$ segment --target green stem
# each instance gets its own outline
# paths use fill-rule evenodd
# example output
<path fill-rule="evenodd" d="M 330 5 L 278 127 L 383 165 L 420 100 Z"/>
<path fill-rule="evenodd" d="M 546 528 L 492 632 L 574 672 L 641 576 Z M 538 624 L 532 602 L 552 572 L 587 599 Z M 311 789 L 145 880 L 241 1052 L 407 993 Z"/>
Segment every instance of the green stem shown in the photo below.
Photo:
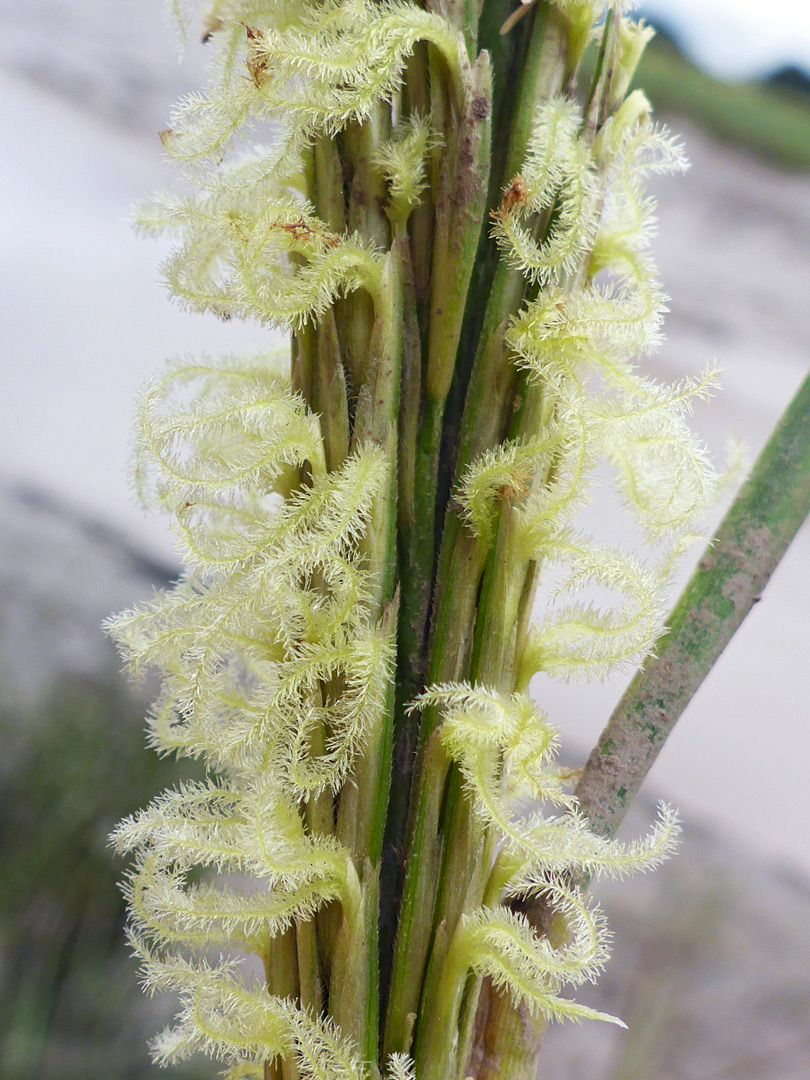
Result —
<path fill-rule="evenodd" d="M 460 477 L 471 461 L 486 449 L 500 442 L 510 418 L 509 411 L 517 380 L 504 337 L 510 319 L 519 310 L 526 292 L 526 280 L 520 271 L 510 267 L 505 260 L 498 260 L 494 242 L 488 240 L 488 253 L 479 249 L 479 262 L 489 258 L 495 270 L 477 280 L 477 290 L 470 295 L 469 332 L 477 340 L 476 353 L 466 392 L 459 434 L 455 477 Z M 567 19 L 557 9 L 539 10 L 535 16 L 514 102 L 514 114 L 510 119 L 508 139 L 498 140 L 496 144 L 508 148 L 498 171 L 499 186 L 516 174 L 525 157 L 533 121 L 538 107 L 560 90 L 572 66 L 568 50 L 569 36 Z M 476 309 L 484 309 L 480 332 L 472 332 L 477 321 Z M 451 535 L 446 538 L 451 551 L 455 536 Z M 490 206 L 495 201 L 491 191 Z"/>
<path fill-rule="evenodd" d="M 489 173 L 491 118 L 491 70 L 486 53 L 480 56 L 470 72 L 465 98 L 453 140 L 445 156 L 441 179 L 437 189 L 425 388 L 426 397 L 442 409 L 450 387 L 457 356 L 467 295 L 486 208 L 486 195 Z"/>
<path fill-rule="evenodd" d="M 340 138 L 349 172 L 348 183 L 348 207 L 347 224 L 350 232 L 356 232 L 383 250 L 388 249 L 390 242 L 390 226 L 385 211 L 387 194 L 384 177 L 374 164 L 374 155 L 380 145 L 390 137 L 391 128 L 390 103 L 378 102 L 372 110 L 368 119 L 363 123 L 351 122 L 344 130 Z"/>
<path fill-rule="evenodd" d="M 315 144 L 312 150 L 313 160 L 310 174 L 311 180 L 310 197 L 320 217 L 332 232 L 339 235 L 346 229 L 346 210 L 343 192 L 341 163 L 336 140 L 329 138 L 321 138 Z"/>
<path fill-rule="evenodd" d="M 499 33 L 505 17 L 513 5 L 486 5 L 481 24 L 483 45 L 493 48 L 496 130 L 509 132 L 508 137 L 494 139 L 487 208 L 495 209 L 505 185 L 517 174 L 524 160 L 537 108 L 560 91 L 580 62 L 581 48 L 571 57 L 571 28 L 567 17 L 554 7 L 540 1 L 506 36 Z M 469 293 L 463 338 L 467 355 L 476 357 L 469 387 L 470 369 L 460 364 L 454 398 L 459 402 L 456 425 L 446 423 L 446 443 L 456 446 L 462 400 L 486 402 L 485 418 L 491 415 L 497 425 L 500 415 L 497 407 L 505 402 L 504 394 L 493 396 L 488 385 L 491 363 L 504 359 L 503 335 L 509 318 L 519 309 L 527 287 L 523 275 L 498 258 L 497 246 L 484 229 L 476 260 L 475 274 Z M 488 423 L 481 430 L 480 441 L 484 447 L 494 444 Z M 480 430 L 475 422 L 466 424 L 467 432 Z M 504 49 L 504 42 L 512 43 L 512 49 Z"/>
<path fill-rule="evenodd" d="M 463 926 L 457 925 L 451 936 L 446 923 L 441 921 L 434 937 L 434 949 L 426 980 L 426 987 L 430 992 L 430 1021 L 416 1049 L 418 1075 L 426 1080 L 445 1080 L 455 1074 L 458 1057 L 458 1038 L 457 1021 L 467 978 L 467 959 L 465 954 Z M 424 1014 L 420 1012 L 420 1025 Z"/>
<path fill-rule="evenodd" d="M 510 127 L 510 134 L 503 172 L 503 182 L 508 182 L 519 170 L 525 158 L 532 127 L 538 108 L 556 94 L 560 92 L 569 70 L 568 37 L 568 19 L 559 9 L 550 6 L 543 20 L 536 15 L 523 69 L 520 74 L 520 85 L 514 101 L 514 112 Z"/>
<path fill-rule="evenodd" d="M 409 495 L 413 502 L 414 517 L 403 548 L 404 622 L 411 646 L 423 655 L 430 592 L 432 588 L 438 537 L 442 523 L 436 499 L 444 411 L 458 352 L 466 299 L 484 214 L 490 143 L 491 76 L 487 57 L 483 54 L 470 72 L 465 99 L 453 145 L 448 148 L 437 187 L 428 335 L 421 404 L 414 443 L 413 487 Z"/>
<path fill-rule="evenodd" d="M 467 294 L 485 210 L 490 144 L 491 75 L 488 59 L 483 53 L 468 74 L 465 97 L 452 145 L 447 148 L 437 188 L 429 319 L 422 398 L 414 439 L 413 486 L 404 492 L 413 509 L 413 517 L 401 536 L 401 567 L 403 606 L 401 623 L 397 750 L 395 758 L 403 773 L 411 767 L 416 726 L 404 708 L 422 686 L 429 603 L 434 581 L 438 538 L 442 527 L 443 507 L 437 497 L 445 404 L 456 365 Z M 401 862 L 405 819 L 407 776 L 396 782 L 396 800 L 388 826 L 388 843 L 392 862 Z M 394 883 L 394 903 L 398 889 Z"/>
<path fill-rule="evenodd" d="M 415 300 L 419 326 L 426 326 L 430 287 L 431 259 L 435 210 L 435 192 L 442 148 L 437 142 L 430 154 L 427 171 L 432 180 L 419 203 L 413 210 L 408 223 Z M 406 115 L 428 116 L 432 110 L 432 97 L 429 91 L 429 46 L 424 41 L 416 45 L 407 65 L 403 93 L 403 110 Z"/>
<path fill-rule="evenodd" d="M 330 982 L 329 1009 L 331 1017 L 343 1032 L 351 1036 L 369 1070 L 373 1070 L 378 1060 L 378 977 L 377 956 L 379 895 L 377 886 L 379 877 L 367 860 L 361 868 L 362 880 L 354 871 L 354 864 L 350 861 L 351 879 L 351 902 L 344 902 L 343 915 L 334 946 L 334 957 Z"/>
<path fill-rule="evenodd" d="M 320 1014 L 323 1005 L 322 980 L 318 952 L 316 924 L 314 920 L 298 923 L 295 931 L 301 1003 L 306 1008 L 310 1009 L 316 1014 Z"/>
<path fill-rule="evenodd" d="M 388 250 L 390 242 L 390 226 L 385 210 L 387 195 L 383 176 L 374 164 L 374 155 L 380 144 L 390 136 L 390 103 L 378 102 L 366 123 L 351 122 L 338 137 L 339 154 L 332 157 L 332 163 L 338 161 L 342 166 L 340 175 L 341 192 L 345 183 L 347 197 L 346 226 L 349 232 L 357 233 L 381 250 Z M 358 289 L 336 305 L 344 359 L 352 387 L 357 393 L 367 382 L 370 374 L 367 370 L 369 342 L 373 331 L 375 316 L 374 305 L 369 296 Z"/>
<path fill-rule="evenodd" d="M 291 383 L 293 391 L 300 394 L 308 404 L 312 402 L 313 388 L 313 376 L 317 346 L 314 327 L 311 323 L 307 323 L 292 336 L 292 376 Z"/>
<path fill-rule="evenodd" d="M 441 848 L 435 833 L 435 824 L 440 815 L 443 790 L 443 778 L 446 774 L 448 762 L 438 737 L 427 741 L 423 756 L 422 783 L 411 828 L 411 843 L 398 924 L 383 1045 L 384 1057 L 410 1051 L 426 959 L 430 948 L 434 897 L 432 890 L 422 887 L 425 881 L 435 881 L 440 868 Z"/>
<path fill-rule="evenodd" d="M 422 516 L 421 494 L 415 485 L 415 462 L 421 383 L 421 347 L 409 239 L 403 232 L 397 239 L 402 260 L 403 311 L 402 316 L 402 371 L 399 424 L 398 493 L 398 547 L 400 578 L 400 607 L 397 628 L 397 679 L 394 709 L 394 724 L 390 787 L 381 870 L 380 953 L 380 977 L 381 1011 L 386 1009 L 396 921 L 396 897 L 400 894 L 401 841 L 407 810 L 415 748 L 415 726 L 404 707 L 416 694 L 423 681 L 424 653 L 423 631 L 429 598 L 430 583 L 411 580 L 410 574 L 413 563 L 407 556 L 413 542 L 413 526 Z"/>
<path fill-rule="evenodd" d="M 621 19 L 611 7 L 607 12 L 602 32 L 599 51 L 589 92 L 583 112 L 584 116 L 584 129 L 588 137 L 592 138 L 603 125 L 607 118 L 610 101 L 610 87 L 614 74 L 618 48 Z"/>

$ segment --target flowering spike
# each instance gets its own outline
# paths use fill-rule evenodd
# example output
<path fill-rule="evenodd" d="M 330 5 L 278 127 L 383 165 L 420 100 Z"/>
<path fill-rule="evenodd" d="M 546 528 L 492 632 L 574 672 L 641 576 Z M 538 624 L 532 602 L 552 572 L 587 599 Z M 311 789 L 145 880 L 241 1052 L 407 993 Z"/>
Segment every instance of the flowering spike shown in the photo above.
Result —
<path fill-rule="evenodd" d="M 160 139 L 186 185 L 139 208 L 141 231 L 174 241 L 162 271 L 173 296 L 186 307 L 287 332 L 292 348 L 223 359 L 179 358 L 143 391 L 137 416 L 135 485 L 143 502 L 167 514 L 187 567 L 176 584 L 108 624 L 132 673 L 157 672 L 162 686 L 149 717 L 149 742 L 158 753 L 198 759 L 206 777 L 165 792 L 116 827 L 113 844 L 133 859 L 124 886 L 130 913 L 129 937 L 148 989 L 178 995 L 179 1015 L 152 1047 L 161 1065 L 201 1052 L 224 1061 L 229 1079 L 448 1080 L 463 1076 L 482 978 L 533 1017 L 619 1020 L 566 999 L 563 988 L 597 977 L 608 953 L 604 918 L 578 887 L 587 877 L 652 867 L 672 849 L 678 821 L 666 807 L 647 838 L 625 845 L 591 833 L 556 760 L 558 733 L 525 693 L 532 675 L 599 677 L 644 659 L 662 631 L 663 595 L 673 562 L 691 538 L 718 481 L 685 421 L 691 405 L 713 388 L 715 372 L 666 388 L 639 368 L 657 346 L 665 301 L 649 253 L 654 207 L 643 186 L 648 173 L 683 168 L 679 146 L 651 121 L 648 99 L 626 89 L 649 31 L 624 19 L 624 0 L 555 0 L 526 30 L 524 71 L 504 80 L 500 56 L 477 50 L 479 3 L 457 0 L 423 6 L 408 0 L 208 0 L 201 28 L 211 59 L 210 87 L 181 101 Z M 576 525 L 602 461 L 611 465 L 619 500 L 658 551 L 645 559 L 581 534 Z M 601 47 L 584 109 L 568 93 L 599 15 Z M 542 899 L 560 931 L 544 939 L 514 907 Z M 535 626 L 529 617 L 538 578 L 550 596 Z M 616 599 L 598 606 L 588 593 L 595 586 Z M 529 85 L 537 98 L 505 107 Z M 400 904 L 397 863 L 407 866 Z"/>

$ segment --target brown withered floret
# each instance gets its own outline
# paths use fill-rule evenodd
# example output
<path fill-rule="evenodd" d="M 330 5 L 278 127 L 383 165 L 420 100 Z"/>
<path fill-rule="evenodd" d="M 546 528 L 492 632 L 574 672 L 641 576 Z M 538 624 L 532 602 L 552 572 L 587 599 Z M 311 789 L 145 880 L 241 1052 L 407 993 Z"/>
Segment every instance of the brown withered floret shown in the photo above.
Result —
<path fill-rule="evenodd" d="M 500 487 L 498 491 L 498 495 L 503 501 L 512 502 L 524 498 L 528 493 L 529 489 L 527 484 L 521 482 L 514 484 L 505 484 Z"/>
<path fill-rule="evenodd" d="M 225 24 L 222 19 L 215 17 L 208 21 L 203 31 L 201 39 L 202 44 L 208 44 L 214 34 L 223 29 Z"/>
<path fill-rule="evenodd" d="M 335 248 L 341 240 L 334 233 L 318 231 L 305 221 L 304 217 L 300 216 L 296 221 L 286 221 L 279 219 L 272 223 L 272 228 L 277 228 L 287 233 L 295 243 L 307 241 L 320 241 L 328 247 Z"/>
<path fill-rule="evenodd" d="M 500 205 L 490 213 L 495 220 L 502 220 L 517 208 L 524 205 L 528 201 L 529 193 L 524 180 L 520 174 L 516 174 L 503 194 Z"/>
<path fill-rule="evenodd" d="M 243 243 L 247 244 L 250 238 L 248 229 L 246 228 L 243 217 L 235 211 L 230 211 L 225 214 L 235 231 Z"/>
<path fill-rule="evenodd" d="M 267 78 L 269 63 L 269 58 L 264 48 L 265 37 L 262 31 L 244 23 L 248 42 L 248 51 L 246 59 L 246 64 L 250 78 L 258 90 Z"/>
<path fill-rule="evenodd" d="M 516 468 L 513 474 L 511 481 L 504 483 L 498 490 L 498 497 L 505 501 L 512 502 L 523 499 L 529 494 L 532 471 L 531 466 L 527 465 Z"/>

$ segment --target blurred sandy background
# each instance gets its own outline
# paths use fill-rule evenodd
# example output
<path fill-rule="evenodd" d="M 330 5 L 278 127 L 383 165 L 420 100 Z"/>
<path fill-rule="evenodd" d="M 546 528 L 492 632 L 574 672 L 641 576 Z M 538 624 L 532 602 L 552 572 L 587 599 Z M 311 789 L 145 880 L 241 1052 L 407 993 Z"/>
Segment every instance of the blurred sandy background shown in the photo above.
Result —
<path fill-rule="evenodd" d="M 148 594 L 177 570 L 163 523 L 143 516 L 130 497 L 125 474 L 132 401 L 139 384 L 174 353 L 233 351 L 262 342 L 261 330 L 183 314 L 169 302 L 157 279 L 161 247 L 133 236 L 126 219 L 131 203 L 173 179 L 156 136 L 177 96 L 200 83 L 205 50 L 194 45 L 183 67 L 158 0 L 0 0 L 0 201 L 0 319 L 3 329 L 0 419 L 0 666 L 3 804 L 0 813 L 0 1079 L 151 1076 L 141 1044 L 155 1009 L 133 996 L 134 970 L 121 956 L 118 902 L 104 836 L 116 817 L 137 807 L 172 772 L 141 751 L 142 699 L 119 687 L 116 661 L 97 628 L 104 616 Z M 661 875 L 612 900 L 617 958 L 596 1002 L 636 1021 L 632 1052 L 610 1032 L 555 1031 L 543 1075 L 608 1079 L 810 1077 L 806 1021 L 810 1004 L 810 799 L 807 777 L 810 760 L 810 528 L 805 526 L 756 608 L 684 716 L 650 777 L 650 798 L 665 797 L 679 806 L 688 825 L 683 856 Z M 716 360 L 723 369 L 723 390 L 694 420 L 719 458 L 732 432 L 743 437 L 752 460 L 810 364 L 810 171 L 777 163 L 711 135 L 693 106 L 676 115 L 671 125 L 683 134 L 693 166 L 686 176 L 661 180 L 657 258 L 671 302 L 666 345 L 652 367 L 664 378 L 680 378 Z M 604 724 L 624 680 L 601 686 L 565 686 L 538 679 L 533 688 L 540 703 L 565 731 L 569 756 L 581 758 Z M 645 808 L 629 828 L 644 829 Z"/>

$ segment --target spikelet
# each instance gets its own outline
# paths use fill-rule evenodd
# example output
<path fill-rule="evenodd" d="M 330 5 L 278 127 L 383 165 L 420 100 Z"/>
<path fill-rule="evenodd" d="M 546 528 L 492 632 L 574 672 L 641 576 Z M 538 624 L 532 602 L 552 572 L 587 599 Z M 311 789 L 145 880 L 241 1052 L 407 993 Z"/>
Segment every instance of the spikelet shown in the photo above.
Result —
<path fill-rule="evenodd" d="M 316 1080 L 362 1080 L 366 1073 L 349 1040 L 330 1023 L 314 1016 L 286 999 L 268 994 L 261 986 L 245 977 L 237 961 L 221 960 L 215 966 L 204 959 L 189 959 L 176 952 L 154 954 L 147 943 L 133 931 L 130 936 L 133 951 L 142 960 L 146 989 L 150 991 L 170 991 L 179 995 L 181 1005 L 174 1025 L 161 1033 L 152 1044 L 153 1057 L 161 1065 L 174 1064 L 200 1052 L 234 1065 L 226 1075 L 233 1077 L 252 1077 L 276 1056 L 294 1060 L 302 1076 Z"/>
<path fill-rule="evenodd" d="M 248 318 L 284 329 L 295 329 L 324 313 L 337 298 L 362 288 L 374 297 L 379 289 L 381 268 L 378 257 L 359 237 L 334 235 L 302 199 L 294 194 L 280 196 L 271 165 L 266 168 L 255 160 L 253 177 L 244 163 L 221 171 L 207 185 L 200 181 L 198 195 L 180 199 L 168 195 L 140 209 L 138 220 L 144 231 L 153 234 L 167 233 L 180 236 L 182 242 L 163 264 L 163 276 L 174 297 L 189 308 L 226 317 Z"/>
<path fill-rule="evenodd" d="M 251 522 L 256 528 L 263 515 L 256 501 L 256 492 L 288 494 L 294 472 L 307 462 L 317 477 L 326 472 L 318 418 L 306 412 L 302 398 L 290 392 L 286 360 L 269 353 L 251 357 L 176 361 L 168 365 L 165 375 L 150 382 L 140 398 L 136 447 L 136 490 L 144 505 L 175 512 L 174 525 L 181 541 L 188 542 L 194 532 L 212 540 L 212 547 L 200 555 L 209 564 L 230 558 L 234 565 L 240 560 L 237 538 Z M 226 554 L 228 531 L 232 534 L 237 548 Z M 194 529 L 191 522 L 205 520 L 206 530 Z M 183 556 L 194 563 L 194 554 L 187 546 Z"/>
<path fill-rule="evenodd" d="M 304 829 L 299 802 L 312 793 L 339 788 L 380 718 L 393 660 L 392 630 L 372 620 L 368 598 L 374 587 L 361 550 L 372 509 L 391 467 L 381 449 L 359 446 L 338 471 L 326 473 L 319 422 L 292 391 L 278 361 L 261 356 L 223 361 L 177 362 L 142 395 L 138 435 L 138 486 L 143 498 L 172 515 L 190 568 L 173 589 L 112 620 L 109 626 L 132 671 L 158 670 L 164 681 L 150 720 L 150 738 L 156 750 L 201 758 L 211 776 L 160 795 L 144 810 L 121 823 L 112 837 L 118 849 L 135 857 L 124 888 L 130 907 L 130 935 L 150 986 L 178 991 L 184 1003 L 176 1026 L 155 1043 L 157 1061 L 177 1061 L 199 1049 L 246 1067 L 284 1053 L 297 1061 L 302 1075 L 347 1079 L 363 1075 L 347 1043 L 333 1028 L 245 981 L 235 965 L 210 965 L 203 955 L 213 944 L 266 956 L 269 941 L 297 921 L 311 919 L 324 902 L 337 901 L 350 923 L 358 912 L 357 877 L 350 854 L 333 838 L 313 836 Z M 303 488 L 297 478 L 305 465 L 310 482 Z"/>
<path fill-rule="evenodd" d="M 571 601 L 548 614 L 532 634 L 523 657 L 522 686 L 536 669 L 557 676 L 601 677 L 644 660 L 663 630 L 664 599 L 674 559 L 694 537 L 718 487 L 718 478 L 685 418 L 695 401 L 705 397 L 716 384 L 716 371 L 666 387 L 637 370 L 638 362 L 657 348 L 665 299 L 656 280 L 648 248 L 654 224 L 654 204 L 643 188 L 646 174 L 685 168 L 681 147 L 649 120 L 649 106 L 642 93 L 633 92 L 591 145 L 587 143 L 575 104 L 555 98 L 539 109 L 523 172 L 506 190 L 492 231 L 508 260 L 541 286 L 513 321 L 506 335 L 516 361 L 543 390 L 544 426 L 541 433 L 517 443 L 508 442 L 473 462 L 459 482 L 456 499 L 470 527 L 481 539 L 489 539 L 499 499 L 506 490 L 515 503 L 523 551 L 545 566 L 560 564 L 563 580 L 559 591 Z M 577 513 L 589 500 L 594 471 L 601 458 L 613 466 L 617 495 L 649 540 L 662 546 L 653 566 L 571 531 Z M 618 606 L 599 609 L 583 598 L 595 584 L 618 594 Z M 554 206 L 547 239 L 538 245 L 532 228 Z M 586 259 L 588 275 L 573 272 Z"/>
<path fill-rule="evenodd" d="M 112 620 L 112 629 L 131 669 L 159 668 L 165 684 L 153 718 L 152 733 L 158 747 L 204 758 L 214 768 L 255 765 L 272 749 L 285 756 L 287 782 L 300 791 L 339 785 L 376 717 L 392 660 L 390 634 L 370 622 L 366 598 L 369 586 L 358 547 L 389 466 L 377 448 L 359 449 L 337 473 L 324 473 L 317 422 L 295 396 L 275 383 L 270 394 L 255 370 L 229 364 L 217 374 L 206 364 L 202 394 L 179 408 L 160 409 L 165 394 L 199 378 L 198 366 L 176 367 L 145 394 L 139 436 L 142 472 L 153 476 L 142 484 L 162 507 L 174 509 L 176 527 L 193 568 L 169 594 Z M 279 509 L 257 492 L 270 491 L 281 466 L 315 462 L 311 486 L 289 497 Z M 329 749 L 316 766 L 306 767 L 309 738 L 329 713 Z M 344 695 L 326 711 L 317 701 L 319 682 L 332 679 L 344 681 Z M 221 400 L 214 389 L 224 385 L 229 393 L 236 374 L 237 394 Z"/>
<path fill-rule="evenodd" d="M 374 156 L 374 163 L 386 179 L 390 196 L 390 214 L 394 224 L 404 222 L 413 208 L 418 204 L 427 184 L 426 161 L 430 153 L 440 145 L 440 139 L 432 130 L 428 118 L 414 114 L 399 124 L 392 137 L 381 146 Z"/>
<path fill-rule="evenodd" d="M 446 753 L 458 766 L 474 812 L 495 837 L 500 850 L 491 879 L 505 898 L 529 895 L 546 899 L 565 928 L 565 944 L 556 945 L 538 936 L 524 918 L 495 903 L 466 913 L 452 941 L 450 963 L 461 964 L 492 980 L 531 1010 L 550 1019 L 583 1018 L 620 1021 L 559 996 L 562 986 L 595 979 L 607 958 L 609 937 L 599 905 L 580 896 L 577 885 L 584 876 L 605 875 L 615 877 L 656 866 L 671 853 L 678 833 L 677 818 L 667 806 L 660 806 L 658 823 L 645 839 L 626 844 L 600 838 L 589 830 L 554 761 L 558 747 L 558 733 L 524 693 L 505 695 L 481 686 L 449 684 L 431 688 L 416 700 L 414 707 L 438 706 L 443 716 L 439 735 Z M 563 813 L 549 818 L 542 807 L 528 812 L 520 808 L 527 801 L 561 806 Z"/>
<path fill-rule="evenodd" d="M 564 919 L 570 942 L 561 948 L 553 948 L 547 940 L 536 934 L 525 917 L 504 908 L 493 911 L 479 909 L 465 916 L 454 948 L 467 953 L 470 966 L 477 974 L 490 977 L 497 989 L 508 992 L 516 1001 L 527 1006 L 530 1012 L 554 1020 L 594 1019 L 626 1026 L 617 1018 L 558 995 L 558 989 L 565 984 L 596 979 L 607 956 L 607 942 L 602 918 L 572 894 L 561 896 L 558 891 L 549 890 L 549 899 L 553 900 L 558 917 Z"/>
<path fill-rule="evenodd" d="M 658 567 L 647 567 L 632 555 L 594 543 L 575 534 L 562 532 L 539 548 L 544 558 L 562 567 L 562 578 L 551 599 L 574 596 L 598 585 L 623 599 L 617 606 L 601 609 L 589 602 L 573 601 L 552 609 L 530 635 L 522 658 L 523 679 L 538 669 L 559 678 L 583 675 L 590 678 L 603 678 L 616 671 L 639 664 L 652 649 L 660 633 L 665 613 L 664 591 L 669 579 L 672 558 L 667 556 Z"/>
<path fill-rule="evenodd" d="M 316 137 L 332 136 L 350 123 L 366 119 L 377 102 L 392 95 L 399 85 L 405 63 L 417 42 L 429 41 L 443 57 L 460 102 L 466 54 L 457 34 L 438 16 L 407 2 L 373 3 L 365 0 L 330 0 L 322 5 L 215 4 L 207 20 L 213 31 L 216 58 L 210 93 L 190 95 L 173 113 L 172 126 L 161 135 L 166 151 L 190 172 L 194 184 L 192 194 L 162 196 L 140 210 L 137 220 L 146 233 L 178 235 L 180 243 L 163 265 L 164 279 L 175 298 L 186 306 L 227 318 L 248 318 L 289 331 L 323 314 L 337 299 L 361 288 L 375 297 L 380 285 L 380 257 L 358 236 L 333 234 L 301 196 L 302 156 Z M 423 185 L 419 160 L 435 142 L 424 122 L 415 124 L 398 149 L 390 146 L 379 162 L 391 179 L 394 212 L 414 203 Z M 254 122 L 271 126 L 271 145 L 245 153 L 235 143 Z"/>
<path fill-rule="evenodd" d="M 158 946 L 181 945 L 202 950 L 209 945 L 230 943 L 261 954 L 269 938 L 281 933 L 296 919 L 310 917 L 322 902 L 333 899 L 349 900 L 346 856 L 335 843 L 306 836 L 294 805 L 267 782 L 248 783 L 244 780 L 189 785 L 164 793 L 145 810 L 119 824 L 113 836 L 118 851 L 138 853 L 124 889 L 140 936 Z M 188 877 L 198 868 L 212 868 L 224 874 L 249 875 L 255 883 L 252 889 L 242 885 L 189 884 Z"/>
<path fill-rule="evenodd" d="M 458 487 L 456 503 L 464 519 L 476 535 L 487 540 L 491 538 L 498 498 L 512 498 L 528 494 L 534 476 L 550 463 L 552 454 L 560 449 L 560 440 L 553 430 L 545 437 L 523 442 L 510 441 L 486 451 L 470 465 Z"/>
<path fill-rule="evenodd" d="M 209 159 L 220 159 L 228 150 L 236 132 L 257 120 L 276 125 L 283 161 L 291 161 L 315 136 L 333 136 L 350 122 L 366 120 L 376 102 L 391 96 L 400 84 L 404 64 L 417 42 L 427 41 L 441 54 L 460 100 L 464 52 L 458 36 L 443 19 L 412 4 L 393 0 L 379 5 L 366 0 L 330 0 L 320 5 L 251 5 L 246 19 L 228 23 L 213 39 L 217 52 L 209 95 L 189 95 L 173 113 L 171 129 L 163 139 L 168 153 L 187 166 Z"/>
<path fill-rule="evenodd" d="M 414 1067 L 412 1059 L 406 1054 L 400 1053 L 393 1053 L 389 1058 L 387 1074 L 389 1080 L 415 1080 Z"/>
<path fill-rule="evenodd" d="M 494 216 L 493 234 L 510 265 L 520 270 L 533 282 L 546 283 L 561 273 L 572 272 L 594 239 L 597 219 L 597 186 L 591 154 L 577 133 L 580 120 L 576 104 L 564 98 L 555 98 L 541 109 L 535 123 L 521 174 L 514 178 Z M 535 240 L 527 221 L 530 216 L 549 212 L 555 210 L 546 238 L 541 244 Z"/>

